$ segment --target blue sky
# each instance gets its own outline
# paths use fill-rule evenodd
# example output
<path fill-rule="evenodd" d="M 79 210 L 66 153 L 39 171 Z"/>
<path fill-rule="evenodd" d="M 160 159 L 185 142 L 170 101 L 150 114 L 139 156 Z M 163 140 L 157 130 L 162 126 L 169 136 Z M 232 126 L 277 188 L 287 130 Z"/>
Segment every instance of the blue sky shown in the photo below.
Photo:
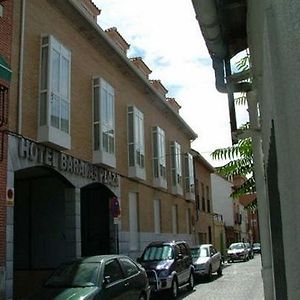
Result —
<path fill-rule="evenodd" d="M 104 29 L 116 27 L 125 40 L 131 45 L 128 53 L 128 57 L 140 56 L 151 70 L 150 79 L 159 79 L 169 92 L 166 96 L 175 98 L 181 106 L 180 114 L 189 125 L 198 135 L 198 139 L 192 143 L 192 147 L 203 155 L 213 166 L 220 165 L 220 162 L 213 161 L 210 156 L 210 152 L 217 148 L 231 146 L 229 115 L 226 95 L 218 93 L 215 88 L 215 80 L 210 58 L 195 17 L 191 0 L 154 0 L 150 1 L 142 0 L 92 0 L 102 10 L 97 22 Z M 243 123 L 246 118 L 245 108 L 237 107 L 238 123 Z"/>

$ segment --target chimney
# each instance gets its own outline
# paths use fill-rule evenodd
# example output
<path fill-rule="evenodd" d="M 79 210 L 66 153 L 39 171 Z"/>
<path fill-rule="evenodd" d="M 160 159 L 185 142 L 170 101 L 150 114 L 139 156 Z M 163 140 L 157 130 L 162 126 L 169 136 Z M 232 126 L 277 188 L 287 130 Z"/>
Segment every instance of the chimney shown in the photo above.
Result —
<path fill-rule="evenodd" d="M 116 27 L 112 27 L 105 30 L 106 33 L 116 45 L 125 55 L 127 54 L 127 50 L 128 50 L 130 46 L 121 35 L 118 31 Z"/>
<path fill-rule="evenodd" d="M 142 74 L 147 80 L 149 78 L 149 74 L 152 72 L 144 62 L 141 57 L 132 57 L 134 58 L 130 58 L 130 60 Z"/>
<path fill-rule="evenodd" d="M 84 12 L 85 11 L 96 23 L 97 21 L 97 16 L 100 15 L 101 11 L 93 2 L 92 0 L 76 0 L 79 1 Z"/>
<path fill-rule="evenodd" d="M 170 106 L 175 112 L 179 114 L 179 111 L 181 107 L 178 103 L 174 98 L 167 98 L 166 100 Z"/>
<path fill-rule="evenodd" d="M 168 91 L 162 84 L 160 80 L 150 80 L 151 85 L 163 96 L 166 97 L 166 95 L 168 92 Z"/>

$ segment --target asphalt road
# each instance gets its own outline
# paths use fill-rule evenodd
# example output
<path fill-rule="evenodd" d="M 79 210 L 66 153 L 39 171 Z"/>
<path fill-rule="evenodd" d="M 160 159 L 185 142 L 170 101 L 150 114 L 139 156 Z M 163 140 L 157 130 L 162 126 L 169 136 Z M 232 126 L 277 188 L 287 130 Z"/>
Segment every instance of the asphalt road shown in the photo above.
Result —
<path fill-rule="evenodd" d="M 196 283 L 194 291 L 189 292 L 185 289 L 182 289 L 179 294 L 178 299 L 193 300 L 239 300 L 243 299 L 252 300 L 264 300 L 262 277 L 260 272 L 261 268 L 261 259 L 260 255 L 255 255 L 254 259 L 244 262 L 224 263 L 223 274 L 221 277 L 214 275 L 212 281 L 208 282 L 204 280 L 201 280 Z M 162 295 L 156 295 L 150 300 L 163 299 L 167 299 Z"/>

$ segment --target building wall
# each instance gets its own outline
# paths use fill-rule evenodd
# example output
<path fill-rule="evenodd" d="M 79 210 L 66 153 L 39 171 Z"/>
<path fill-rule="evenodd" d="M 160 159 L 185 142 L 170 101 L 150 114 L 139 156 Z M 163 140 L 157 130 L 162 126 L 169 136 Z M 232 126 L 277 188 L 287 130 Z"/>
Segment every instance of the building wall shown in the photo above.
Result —
<path fill-rule="evenodd" d="M 300 292 L 297 279 L 300 275 L 299 261 L 293 261 L 293 253 L 298 251 L 300 244 L 300 225 L 298 221 L 298 213 L 300 209 L 300 204 L 296 196 L 300 193 L 299 176 L 299 169 L 300 165 L 298 152 L 300 133 L 298 122 L 300 114 L 299 97 L 300 88 L 298 83 L 300 63 L 296 58 L 300 49 L 299 17 L 300 9 L 299 1 L 293 0 L 287 3 L 282 0 L 276 1 L 257 1 L 253 3 L 249 2 L 249 42 L 250 52 L 253 60 L 254 82 L 260 107 L 262 121 L 262 135 L 264 159 L 267 179 L 268 209 L 269 207 L 274 276 L 275 282 L 275 293 L 277 299 L 300 299 Z M 262 252 L 264 256 L 264 246 L 262 240 Z"/>
<path fill-rule="evenodd" d="M 211 174 L 212 190 L 212 199 L 214 207 L 214 212 L 223 215 L 223 221 L 224 219 L 225 226 L 234 226 L 234 220 L 233 201 L 230 195 L 232 191 L 232 183 L 226 180 L 220 176 L 216 174 Z"/>
<path fill-rule="evenodd" d="M 16 32 L 14 30 L 12 64 L 13 74 L 17 74 L 20 68 L 19 51 L 24 50 L 22 94 L 18 99 L 19 78 L 15 75 L 12 79 L 11 108 L 9 118 L 9 129 L 16 133 L 18 126 L 18 106 L 21 102 L 22 112 L 21 132 L 17 132 L 18 137 L 10 136 L 10 157 L 8 175 L 10 182 L 13 186 L 15 173 L 26 168 L 40 166 L 40 164 L 29 159 L 25 161 L 17 152 L 18 139 L 22 136 L 33 141 L 37 142 L 41 38 L 41 35 L 52 35 L 62 44 L 71 51 L 71 133 L 71 149 L 64 152 L 76 158 L 91 163 L 93 138 L 92 133 L 92 76 L 100 76 L 114 88 L 115 94 L 116 146 L 116 167 L 114 171 L 119 175 L 119 186 L 112 192 L 120 199 L 121 211 L 120 217 L 114 222 L 118 227 L 119 251 L 136 258 L 148 242 L 155 240 L 183 239 L 194 244 L 191 226 L 191 219 L 187 220 L 187 211 L 194 212 L 194 202 L 186 201 L 184 194 L 180 196 L 173 194 L 171 189 L 170 152 L 170 142 L 175 140 L 181 145 L 183 173 L 184 171 L 184 154 L 190 150 L 190 140 L 196 136 L 180 117 L 176 116 L 174 112 L 150 86 L 129 66 L 130 62 L 112 46 L 108 38 L 97 38 L 98 31 L 103 31 L 95 25 L 87 25 L 87 21 L 66 2 L 41 0 L 26 0 L 25 15 L 24 49 L 20 49 L 21 0 L 16 0 L 14 14 Z M 129 178 L 128 163 L 127 118 L 127 109 L 129 105 L 135 105 L 144 115 L 146 181 Z M 73 205 L 69 210 L 67 226 L 71 227 L 70 232 L 68 253 L 69 257 L 81 255 L 80 217 L 80 189 L 93 181 L 67 172 L 57 171 L 73 186 L 66 199 L 68 206 Z M 166 136 L 167 177 L 168 187 L 165 191 L 153 187 L 152 146 L 152 126 L 159 126 L 165 130 Z M 129 196 L 134 192 L 137 197 L 137 211 L 138 245 L 136 249 L 130 249 L 130 211 Z M 12 299 L 13 273 L 13 258 L 12 253 L 7 260 L 7 288 L 6 299 Z M 159 233 L 154 233 L 154 199 L 161 200 L 161 229 Z M 172 208 L 177 204 L 177 233 L 172 232 Z M 7 242 L 13 250 L 13 216 L 5 227 L 11 229 Z M 14 207 L 7 210 L 12 217 Z"/>
<path fill-rule="evenodd" d="M 214 235 L 215 241 L 214 239 L 214 244 L 217 250 L 224 256 L 226 255 L 226 237 L 224 225 L 223 221 L 219 219 L 215 218 L 214 221 Z"/>
<path fill-rule="evenodd" d="M 212 190 L 210 174 L 214 171 L 212 167 L 208 168 L 206 163 L 203 160 L 203 158 L 196 154 L 194 157 L 194 166 L 196 190 L 197 195 L 196 196 L 196 213 L 197 215 L 195 225 L 195 238 L 198 243 L 214 243 L 215 237 L 213 214 L 214 210 L 212 198 Z M 210 236 L 211 234 L 211 240 Z"/>
<path fill-rule="evenodd" d="M 6 211 L 7 199 L 6 195 L 7 191 L 7 134 L 4 132 L 7 128 L 7 120 L 9 96 L 9 92 L 10 83 L 0 78 L 1 99 L 0 100 L 0 172 L 0 299 L 3 299 L 5 286 L 5 265 L 6 245 L 5 241 L 6 233 Z M 0 16 L 0 54 L 9 65 L 11 61 L 11 52 L 13 17 L 13 1 L 5 1 L 0 3 L 2 12 L 2 16 Z"/>

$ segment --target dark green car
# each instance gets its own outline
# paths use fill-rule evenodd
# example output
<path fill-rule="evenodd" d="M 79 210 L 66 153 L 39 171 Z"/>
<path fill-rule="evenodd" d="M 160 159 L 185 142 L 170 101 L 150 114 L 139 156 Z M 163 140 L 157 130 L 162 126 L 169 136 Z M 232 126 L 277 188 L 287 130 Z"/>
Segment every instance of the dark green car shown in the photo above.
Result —
<path fill-rule="evenodd" d="M 146 273 L 142 266 L 136 263 L 127 256 L 119 255 L 103 255 L 79 259 L 68 263 L 62 264 L 49 278 L 40 292 L 27 299 L 30 300 L 46 300 L 50 299 L 61 300 L 73 300 L 77 299 L 84 300 L 102 300 L 113 299 L 148 300 L 150 295 L 150 289 Z"/>

